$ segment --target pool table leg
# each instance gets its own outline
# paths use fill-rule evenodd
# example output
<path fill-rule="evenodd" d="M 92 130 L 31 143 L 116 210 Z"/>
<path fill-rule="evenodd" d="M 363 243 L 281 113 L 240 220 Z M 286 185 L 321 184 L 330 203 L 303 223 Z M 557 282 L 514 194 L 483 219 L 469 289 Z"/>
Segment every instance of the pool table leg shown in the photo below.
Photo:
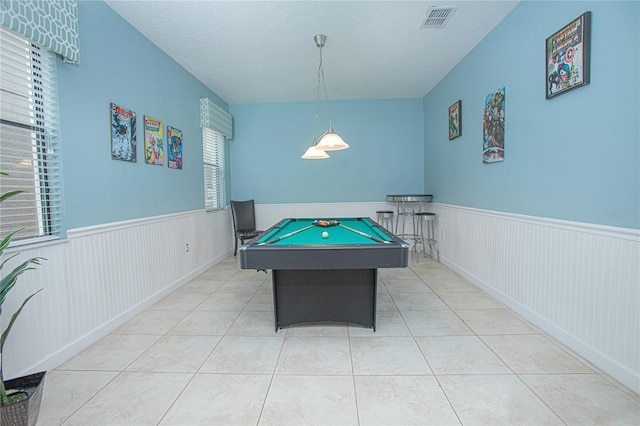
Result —
<path fill-rule="evenodd" d="M 375 329 L 377 285 L 377 269 L 348 269 L 344 270 L 273 270 L 272 275 L 274 306 L 275 326 L 276 332 L 280 328 L 299 323 L 318 322 L 339 322 L 356 324 Z"/>

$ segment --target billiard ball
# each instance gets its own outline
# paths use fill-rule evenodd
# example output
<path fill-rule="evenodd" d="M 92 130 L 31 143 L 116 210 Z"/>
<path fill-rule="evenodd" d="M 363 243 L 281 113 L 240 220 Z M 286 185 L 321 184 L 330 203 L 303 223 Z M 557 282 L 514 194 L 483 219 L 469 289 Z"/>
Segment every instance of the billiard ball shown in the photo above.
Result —
<path fill-rule="evenodd" d="M 329 237 L 329 233 L 326 231 L 325 230 L 322 234 L 322 239 L 323 237 L 325 239 Z"/>

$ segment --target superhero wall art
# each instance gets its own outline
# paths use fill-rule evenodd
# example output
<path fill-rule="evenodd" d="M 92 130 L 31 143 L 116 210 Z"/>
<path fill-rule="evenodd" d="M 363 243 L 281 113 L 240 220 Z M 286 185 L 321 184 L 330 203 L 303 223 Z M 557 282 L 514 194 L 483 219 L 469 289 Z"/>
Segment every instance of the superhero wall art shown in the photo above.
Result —
<path fill-rule="evenodd" d="M 589 73 L 590 65 L 590 24 L 591 12 L 585 13 L 546 39 L 546 98 L 550 99 L 567 91 L 590 83 Z"/>
<path fill-rule="evenodd" d="M 483 105 L 483 163 L 487 164 L 504 161 L 505 123 L 505 98 L 506 88 L 503 87 L 490 94 L 485 97 Z"/>

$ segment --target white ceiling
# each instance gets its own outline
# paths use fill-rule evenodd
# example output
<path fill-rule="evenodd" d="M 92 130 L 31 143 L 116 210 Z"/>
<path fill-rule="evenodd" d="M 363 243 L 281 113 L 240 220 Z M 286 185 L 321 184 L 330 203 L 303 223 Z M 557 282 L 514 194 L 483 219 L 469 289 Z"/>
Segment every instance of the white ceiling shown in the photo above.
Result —
<path fill-rule="evenodd" d="M 325 76 L 330 100 L 422 98 L 515 7 L 518 1 L 317 1 L 299 0 L 295 1 L 141 0 L 105 0 L 107 4 L 134 27 L 201 81 L 229 104 L 308 101 L 315 101 L 320 53 L 313 39 L 314 34 L 327 34 L 327 42 L 322 51 Z M 421 29 L 429 6 L 453 6 L 457 8 L 444 29 Z"/>

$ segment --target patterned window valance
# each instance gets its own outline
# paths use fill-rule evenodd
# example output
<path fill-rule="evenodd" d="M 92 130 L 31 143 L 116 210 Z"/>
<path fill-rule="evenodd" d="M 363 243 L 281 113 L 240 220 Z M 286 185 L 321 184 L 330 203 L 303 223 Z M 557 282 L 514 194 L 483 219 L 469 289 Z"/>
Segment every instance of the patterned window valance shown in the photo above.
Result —
<path fill-rule="evenodd" d="M 1 25 L 24 36 L 36 43 L 62 56 L 66 62 L 79 63 L 79 41 L 78 18 L 78 7 L 77 0 L 59 0 L 55 1 L 47 0 L 15 0 L 5 1 L 0 1 Z"/>
<path fill-rule="evenodd" d="M 201 114 L 200 123 L 201 127 L 205 127 L 210 128 L 222 134 L 227 139 L 233 139 L 233 118 L 229 113 L 207 98 L 200 98 L 200 116 Z"/>

